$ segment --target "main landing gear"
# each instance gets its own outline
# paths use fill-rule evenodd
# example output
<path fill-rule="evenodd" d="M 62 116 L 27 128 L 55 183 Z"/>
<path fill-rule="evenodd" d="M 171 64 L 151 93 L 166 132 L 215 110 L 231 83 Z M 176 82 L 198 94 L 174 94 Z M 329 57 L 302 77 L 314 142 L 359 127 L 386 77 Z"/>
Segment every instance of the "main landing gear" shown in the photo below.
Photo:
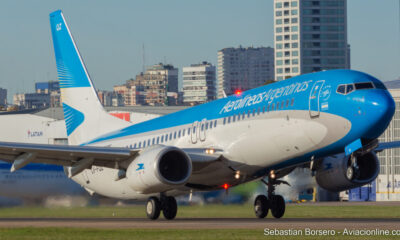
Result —
<path fill-rule="evenodd" d="M 290 185 L 286 182 L 281 180 L 276 180 L 274 176 L 275 174 L 272 172 L 268 178 L 268 182 L 260 180 L 268 186 L 268 196 L 262 195 L 258 195 L 255 200 L 254 204 L 254 208 L 255 214 L 258 218 L 265 218 L 267 215 L 270 209 L 272 214 L 274 218 L 280 218 L 284 215 L 285 211 L 285 203 L 284 198 L 280 195 L 274 195 L 275 190 L 275 186 L 284 183 Z"/>
<path fill-rule="evenodd" d="M 161 197 L 160 198 L 154 197 L 150 197 L 147 202 L 146 205 L 146 213 L 148 218 L 152 220 L 155 220 L 160 216 L 161 210 L 166 220 L 171 220 L 175 218 L 177 213 L 177 203 L 175 198 L 171 196 L 167 196 L 161 195 Z"/>

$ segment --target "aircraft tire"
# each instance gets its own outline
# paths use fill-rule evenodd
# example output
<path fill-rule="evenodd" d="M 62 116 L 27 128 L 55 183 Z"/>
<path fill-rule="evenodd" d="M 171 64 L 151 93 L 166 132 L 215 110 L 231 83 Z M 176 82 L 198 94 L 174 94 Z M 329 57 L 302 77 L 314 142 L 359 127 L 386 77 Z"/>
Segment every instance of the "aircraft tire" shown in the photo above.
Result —
<path fill-rule="evenodd" d="M 146 205 L 146 213 L 148 218 L 152 220 L 157 220 L 160 214 L 161 208 L 161 204 L 157 197 L 150 197 L 147 202 Z"/>
<path fill-rule="evenodd" d="M 272 195 L 270 202 L 271 212 L 274 218 L 280 218 L 284 215 L 285 211 L 285 203 L 284 198 L 280 195 Z"/>
<path fill-rule="evenodd" d="M 169 197 L 165 197 L 163 204 L 163 214 L 165 219 L 170 220 L 174 219 L 176 217 L 177 211 L 177 203 L 175 198 L 171 196 L 167 196 Z"/>
<path fill-rule="evenodd" d="M 254 204 L 254 208 L 255 214 L 257 217 L 258 218 L 264 218 L 266 217 L 268 213 L 269 205 L 267 197 L 264 195 L 258 195 L 255 200 Z"/>

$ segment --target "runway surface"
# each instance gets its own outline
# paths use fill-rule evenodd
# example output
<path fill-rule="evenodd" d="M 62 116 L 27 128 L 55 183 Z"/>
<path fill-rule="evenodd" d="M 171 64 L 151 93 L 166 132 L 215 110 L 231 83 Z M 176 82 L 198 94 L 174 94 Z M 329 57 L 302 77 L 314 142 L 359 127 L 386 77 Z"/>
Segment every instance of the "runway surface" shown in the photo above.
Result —
<path fill-rule="evenodd" d="M 275 228 L 282 229 L 303 229 L 307 228 L 314 229 L 335 229 L 335 230 L 347 228 L 348 229 L 400 229 L 400 219 L 384 218 L 375 219 L 365 218 L 288 218 L 276 219 L 268 218 L 264 219 L 248 218 L 180 218 L 170 221 L 164 220 L 161 215 L 159 220 L 153 221 L 143 218 L 0 218 L 0 228 L 11 227 L 68 227 L 91 228 L 126 228 L 130 229 L 139 228 L 176 229 L 262 229 L 267 228 L 271 229 Z"/>

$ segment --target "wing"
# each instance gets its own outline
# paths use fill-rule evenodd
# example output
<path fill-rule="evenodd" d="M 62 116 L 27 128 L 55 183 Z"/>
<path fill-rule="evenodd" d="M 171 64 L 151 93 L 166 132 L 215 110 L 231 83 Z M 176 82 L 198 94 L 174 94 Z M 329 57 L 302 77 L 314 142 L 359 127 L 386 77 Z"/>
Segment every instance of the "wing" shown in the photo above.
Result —
<path fill-rule="evenodd" d="M 396 141 L 392 142 L 387 142 L 379 143 L 378 147 L 374 149 L 374 151 L 378 152 L 382 151 L 386 149 L 396 148 L 400 148 L 400 141 Z"/>
<path fill-rule="evenodd" d="M 141 149 L 136 149 L 109 147 L 81 146 L 55 145 L 6 142 L 0 142 L 0 159 L 4 161 L 12 163 L 11 172 L 15 171 L 30 163 L 41 163 L 65 166 L 71 167 L 68 177 L 72 177 L 86 169 L 90 169 L 93 165 L 119 169 L 126 169 L 129 165 L 140 153 Z M 194 169 L 203 167 L 219 159 L 222 155 L 222 150 L 198 149 L 182 149 L 190 156 Z"/>

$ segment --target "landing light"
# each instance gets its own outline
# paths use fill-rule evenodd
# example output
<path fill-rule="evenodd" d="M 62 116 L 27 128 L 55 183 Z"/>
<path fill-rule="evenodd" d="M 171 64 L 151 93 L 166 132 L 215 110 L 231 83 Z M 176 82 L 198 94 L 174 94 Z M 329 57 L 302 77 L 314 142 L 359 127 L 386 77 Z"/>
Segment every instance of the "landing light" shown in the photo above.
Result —
<path fill-rule="evenodd" d="M 271 179 L 275 179 L 276 176 L 274 170 L 271 170 L 270 173 L 270 177 Z"/>
<path fill-rule="evenodd" d="M 206 149 L 205 152 L 207 154 L 214 154 L 215 152 L 215 150 L 213 149 Z"/>
<path fill-rule="evenodd" d="M 240 177 L 240 171 L 236 171 L 235 176 L 234 175 L 235 179 L 239 179 Z"/>

